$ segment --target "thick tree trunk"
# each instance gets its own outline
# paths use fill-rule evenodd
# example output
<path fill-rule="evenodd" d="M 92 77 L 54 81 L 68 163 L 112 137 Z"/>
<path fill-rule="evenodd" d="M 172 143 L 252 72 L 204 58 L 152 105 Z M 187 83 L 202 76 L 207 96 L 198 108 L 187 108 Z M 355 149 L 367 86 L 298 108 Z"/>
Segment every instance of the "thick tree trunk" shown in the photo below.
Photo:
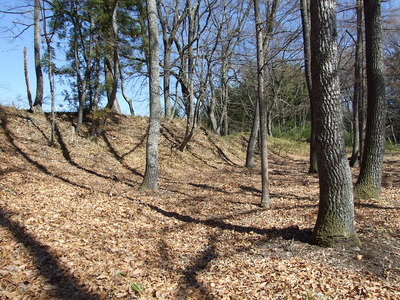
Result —
<path fill-rule="evenodd" d="M 367 123 L 364 150 L 360 172 L 355 191 L 358 198 L 379 198 L 381 189 L 382 166 L 383 162 L 385 143 L 386 100 L 385 97 L 385 85 L 383 71 L 383 66 L 381 9 L 380 0 L 369 0 L 364 2 L 365 29 L 366 41 L 366 61 L 367 83 Z"/>
<path fill-rule="evenodd" d="M 35 100 L 33 106 L 35 111 L 42 111 L 43 99 L 43 87 L 44 83 L 41 62 L 41 51 L 40 53 L 41 46 L 40 37 L 41 39 L 40 20 L 40 15 L 41 7 L 40 0 L 35 0 L 34 9 L 34 57 L 35 61 L 36 83 L 36 93 Z"/>
<path fill-rule="evenodd" d="M 316 144 L 320 193 L 319 207 L 317 221 L 313 232 L 312 241 L 316 244 L 329 247 L 338 246 L 354 246 L 359 244 L 354 225 L 354 215 L 352 179 L 345 149 L 343 115 L 340 99 L 340 92 L 337 62 L 336 0 L 311 0 L 311 43 L 312 65 L 312 81 L 313 87 L 312 91 L 311 104 L 315 110 L 315 117 L 314 122 L 316 133 Z"/>
<path fill-rule="evenodd" d="M 148 131 L 146 150 L 146 166 L 145 175 L 141 187 L 142 190 L 151 190 L 156 191 L 158 188 L 158 143 L 160 131 L 161 115 L 161 110 L 159 86 L 159 59 L 158 28 L 158 21 L 156 5 L 156 0 L 147 0 L 147 5 L 149 40 L 149 75 L 150 85 L 149 89 L 150 97 L 150 117 Z"/>
<path fill-rule="evenodd" d="M 311 68 L 311 56 L 310 33 L 310 0 L 301 0 L 301 14 L 302 18 L 303 38 L 304 51 L 305 69 L 306 80 L 309 97 L 311 102 L 312 85 Z M 315 132 L 313 123 L 314 115 L 314 111 L 311 105 L 310 106 L 311 123 L 310 144 L 309 169 L 308 173 L 312 174 L 318 171 L 315 145 L 316 143 L 315 136 Z"/>

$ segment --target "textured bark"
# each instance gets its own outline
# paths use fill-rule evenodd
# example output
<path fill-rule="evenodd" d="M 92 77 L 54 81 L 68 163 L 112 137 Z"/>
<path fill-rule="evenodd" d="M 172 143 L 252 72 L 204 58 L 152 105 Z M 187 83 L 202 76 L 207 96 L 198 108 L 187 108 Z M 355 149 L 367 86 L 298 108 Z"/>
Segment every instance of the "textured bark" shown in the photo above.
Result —
<path fill-rule="evenodd" d="M 364 3 L 366 46 L 366 61 L 367 83 L 367 117 L 365 143 L 360 173 L 355 189 L 357 198 L 380 198 L 382 170 L 385 142 L 386 101 L 385 96 L 385 85 L 383 71 L 383 63 L 381 19 L 381 9 L 380 0 L 369 0 Z"/>
<path fill-rule="evenodd" d="M 41 9 L 40 0 L 35 0 L 34 9 L 34 58 L 35 62 L 36 82 L 36 93 L 35 100 L 33 106 L 35 111 L 42 111 L 43 97 L 43 86 L 44 84 L 43 79 L 43 75 L 41 63 L 41 51 L 40 53 L 41 46 L 40 37 L 41 39 L 40 20 L 40 11 Z"/>
<path fill-rule="evenodd" d="M 149 89 L 150 97 L 150 115 L 147 140 L 146 149 L 146 167 L 144 179 L 141 185 L 141 189 L 146 190 L 151 190 L 156 191 L 158 188 L 158 143 L 160 130 L 161 114 L 160 94 L 159 89 L 160 86 L 159 81 L 159 51 L 158 32 L 156 0 L 147 0 L 147 5 L 149 40 L 149 75 L 150 85 Z"/>
<path fill-rule="evenodd" d="M 308 94 L 311 102 L 312 85 L 311 66 L 311 55 L 310 32 L 310 0 L 301 0 L 300 6 L 301 10 L 302 21 L 303 35 L 304 57 L 305 65 L 305 71 Z M 310 143 L 309 172 L 310 174 L 317 173 L 318 171 L 317 165 L 316 150 L 315 146 L 316 142 L 315 137 L 315 132 L 313 123 L 314 115 L 315 114 L 312 105 L 310 105 L 311 124 Z"/>
<path fill-rule="evenodd" d="M 354 225 L 354 214 L 352 180 L 349 166 L 346 155 L 344 136 L 343 114 L 339 96 L 340 92 L 337 64 L 336 0 L 311 0 L 311 28 L 312 80 L 313 87 L 312 92 L 311 104 L 315 110 L 316 149 L 318 166 L 320 193 L 319 207 L 317 221 L 313 233 L 312 240 L 315 244 L 332 247 L 337 245 L 352 246 L 359 244 Z"/>

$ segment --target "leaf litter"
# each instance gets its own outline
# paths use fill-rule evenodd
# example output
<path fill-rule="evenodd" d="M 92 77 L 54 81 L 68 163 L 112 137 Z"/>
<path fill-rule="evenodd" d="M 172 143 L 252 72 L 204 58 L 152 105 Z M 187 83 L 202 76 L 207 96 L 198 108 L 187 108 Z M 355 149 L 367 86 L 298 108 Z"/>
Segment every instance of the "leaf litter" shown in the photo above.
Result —
<path fill-rule="evenodd" d="M 261 209 L 258 204 L 261 195 L 259 169 L 247 169 L 242 166 L 245 160 L 245 134 L 222 138 L 199 128 L 187 152 L 179 152 L 175 146 L 180 140 L 185 125 L 179 121 L 163 121 L 160 139 L 160 190 L 156 193 L 138 191 L 145 168 L 145 134 L 148 122 L 145 118 L 110 115 L 105 131 L 92 138 L 90 122 L 83 137 L 74 134 L 71 115 L 59 113 L 57 121 L 57 146 L 49 147 L 50 124 L 44 115 L 1 107 L 0 164 L 0 299 L 350 299 L 400 299 L 399 277 L 400 273 L 399 176 L 400 154 L 387 154 L 384 173 L 389 182 L 382 190 L 382 199 L 355 202 L 356 226 L 363 245 L 360 249 L 326 249 L 310 245 L 309 237 L 316 220 L 318 200 L 318 177 L 307 174 L 307 157 L 276 151 L 270 146 L 270 182 L 272 209 Z"/>

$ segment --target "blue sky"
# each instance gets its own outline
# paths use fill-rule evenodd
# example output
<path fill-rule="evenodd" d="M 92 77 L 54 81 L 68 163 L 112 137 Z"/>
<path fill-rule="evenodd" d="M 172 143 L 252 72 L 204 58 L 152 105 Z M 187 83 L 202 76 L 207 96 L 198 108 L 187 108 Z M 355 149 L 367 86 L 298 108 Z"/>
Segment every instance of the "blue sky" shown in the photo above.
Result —
<path fill-rule="evenodd" d="M 0 105 L 12 106 L 23 109 L 28 107 L 28 103 L 24 73 L 23 54 L 24 45 L 27 47 L 28 55 L 28 66 L 31 90 L 34 98 L 35 88 L 35 77 L 33 45 L 33 30 L 29 29 L 16 39 L 13 39 L 14 34 L 9 30 L 18 16 L 0 13 Z M 148 94 L 147 87 L 136 82 L 136 89 L 133 82 L 126 82 L 127 94 L 133 99 L 135 111 L 137 115 L 148 115 Z M 63 100 L 61 93 L 64 88 L 60 84 L 56 83 L 56 109 L 61 111 L 66 109 L 66 104 Z M 0 5 L 0 10 L 5 10 L 10 7 L 14 7 L 27 2 L 26 0 L 1 0 Z M 44 110 L 50 110 L 50 99 L 47 76 L 44 72 L 45 84 L 45 93 Z M 119 96 L 119 102 L 124 113 L 129 114 L 129 108 L 120 94 Z M 63 61 L 56 61 L 56 64 L 62 65 Z M 26 23 L 33 21 L 25 18 Z"/>
<path fill-rule="evenodd" d="M 13 34 L 8 31 L 12 26 L 17 16 L 0 13 L 0 105 L 14 106 L 18 108 L 28 108 L 28 103 L 26 93 L 26 88 L 23 67 L 23 49 L 25 45 L 28 50 L 30 85 L 33 96 L 35 91 L 35 77 L 33 61 L 33 36 L 32 29 L 28 30 L 17 39 L 13 39 Z M 127 92 L 133 100 L 135 110 L 138 115 L 148 115 L 148 94 L 147 87 L 139 83 L 127 82 L 126 85 Z M 32 3 L 32 0 L 0 0 L 0 10 L 7 10 L 7 8 L 14 7 L 28 3 Z M 64 88 L 57 83 L 56 90 L 56 100 L 57 110 L 66 110 L 61 93 Z M 45 94 L 45 110 L 49 109 L 50 98 L 48 88 L 47 79 L 45 76 L 45 83 L 46 87 Z M 130 110 L 120 94 L 119 101 L 124 113 L 128 113 Z M 392 0 L 385 3 L 399 7 L 400 0 Z M 25 22 L 33 22 L 25 18 Z M 56 64 L 63 64 L 59 60 Z"/>

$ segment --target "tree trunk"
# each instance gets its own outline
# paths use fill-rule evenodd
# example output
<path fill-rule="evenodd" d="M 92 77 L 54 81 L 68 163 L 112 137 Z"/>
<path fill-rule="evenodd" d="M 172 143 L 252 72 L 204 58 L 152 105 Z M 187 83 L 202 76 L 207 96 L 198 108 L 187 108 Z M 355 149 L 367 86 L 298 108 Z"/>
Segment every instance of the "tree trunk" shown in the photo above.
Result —
<path fill-rule="evenodd" d="M 337 63 L 336 0 L 311 0 L 311 25 L 312 91 L 311 104 L 315 110 L 314 124 L 316 132 L 316 145 L 320 192 L 319 208 L 317 220 L 312 237 L 312 242 L 318 245 L 331 247 L 336 246 L 354 246 L 360 244 L 355 231 L 354 222 L 354 214 L 352 180 L 350 169 L 346 155 L 344 135 L 343 113 L 339 96 L 340 90 Z"/>
<path fill-rule="evenodd" d="M 125 87 L 125 81 L 122 70 L 121 65 L 119 68 L 120 77 L 121 89 L 122 95 L 125 100 L 127 103 L 129 107 L 131 117 L 132 116 L 136 115 L 135 114 L 134 110 L 133 103 L 132 99 L 126 94 Z M 118 63 L 120 63 L 119 61 Z"/>
<path fill-rule="evenodd" d="M 29 105 L 29 109 L 32 113 L 34 109 L 33 104 L 32 95 L 30 87 L 29 78 L 28 66 L 27 53 L 27 49 L 25 45 L 24 49 L 23 54 L 24 52 L 24 71 L 26 87 L 27 91 L 27 96 Z"/>
<path fill-rule="evenodd" d="M 365 29 L 366 43 L 366 61 L 367 83 L 367 117 L 366 132 L 364 150 L 360 172 L 355 191 L 358 198 L 380 198 L 382 170 L 385 144 L 386 101 L 385 96 L 385 84 L 383 72 L 383 61 L 381 19 L 381 9 L 380 0 L 370 0 L 364 2 Z"/>
<path fill-rule="evenodd" d="M 91 71 L 91 65 L 94 47 L 94 30 L 95 24 L 94 19 L 92 15 L 90 15 L 90 19 L 91 23 L 90 28 L 90 39 L 89 50 L 85 60 L 86 67 L 84 75 L 82 80 L 80 66 L 79 49 L 78 43 L 78 39 L 80 35 L 77 21 L 74 25 L 74 44 L 75 66 L 77 76 L 78 96 L 79 105 L 78 110 L 78 121 L 76 129 L 78 133 L 80 133 L 83 120 L 84 108 L 86 100 L 87 88 L 88 83 L 90 79 Z"/>
<path fill-rule="evenodd" d="M 170 95 L 171 89 L 170 91 L 170 86 L 171 78 L 170 80 L 171 72 L 171 65 L 170 60 L 172 48 L 172 46 L 168 38 L 164 43 L 164 69 L 163 80 L 164 102 L 164 108 L 165 112 L 164 114 L 165 118 L 170 119 L 171 119 L 171 106 Z"/>
<path fill-rule="evenodd" d="M 41 55 L 40 51 L 41 47 L 40 37 L 41 39 L 40 20 L 40 13 L 41 9 L 40 0 L 35 0 L 34 9 L 34 57 L 35 61 L 36 83 L 36 94 L 34 103 L 33 108 L 34 106 L 34 111 L 42 111 L 43 99 L 43 86 L 44 84 L 43 79 L 43 75 L 41 63 Z"/>
<path fill-rule="evenodd" d="M 107 78 L 106 82 L 107 88 L 107 96 L 108 100 L 107 107 L 116 113 L 120 114 L 121 112 L 117 97 L 118 86 L 119 70 L 119 46 L 118 33 L 117 12 L 118 4 L 119 0 L 114 0 L 112 8 L 111 22 L 112 28 L 111 40 L 110 42 L 112 46 L 112 61 L 109 59 L 106 67 L 108 67 Z"/>
<path fill-rule="evenodd" d="M 267 119 L 266 108 L 264 96 L 264 84 L 265 68 L 264 57 L 265 53 L 263 43 L 264 36 L 263 35 L 262 25 L 260 13 L 260 0 L 254 0 L 254 7 L 256 28 L 257 48 L 257 71 L 258 83 L 257 92 L 259 109 L 260 119 L 260 139 L 261 161 L 262 190 L 261 207 L 270 207 L 269 190 L 268 167 L 268 153 L 266 125 Z"/>
<path fill-rule="evenodd" d="M 246 167 L 251 168 L 255 167 L 254 158 L 255 149 L 259 132 L 259 127 L 260 123 L 259 118 L 259 107 L 258 103 L 256 104 L 254 114 L 253 123 L 251 132 L 246 153 Z"/>
<path fill-rule="evenodd" d="M 355 55 L 355 66 L 354 91 L 352 104 L 353 114 L 353 146 L 352 155 L 350 161 L 350 166 L 354 167 L 358 162 L 360 154 L 360 129 L 359 107 L 362 102 L 364 93 L 363 76 L 364 78 L 363 69 L 363 13 L 362 0 L 357 0 L 357 35 Z"/>
<path fill-rule="evenodd" d="M 301 0 L 301 11 L 303 34 L 304 55 L 305 65 L 305 73 L 308 93 L 311 102 L 312 85 L 311 68 L 311 56 L 310 33 L 310 0 Z M 311 124 L 310 141 L 309 171 L 307 172 L 310 174 L 318 173 L 317 162 L 315 145 L 316 143 L 315 136 L 315 132 L 313 123 L 314 115 L 314 110 L 312 109 L 312 105 L 310 105 Z"/>
<path fill-rule="evenodd" d="M 51 41 L 51 37 L 47 32 L 46 16 L 45 12 L 45 8 L 42 8 L 42 13 L 44 21 L 44 25 L 43 27 L 46 44 L 47 48 L 48 60 L 48 70 L 49 82 L 51 97 L 51 139 L 50 143 L 52 147 L 55 143 L 55 129 L 56 125 L 55 116 L 55 97 L 54 80 L 53 63 L 52 52 Z"/>
<path fill-rule="evenodd" d="M 149 41 L 149 79 L 150 83 L 149 87 L 150 99 L 150 116 L 146 148 L 146 166 L 145 175 L 141 187 L 142 190 L 151 190 L 156 191 L 158 188 L 158 143 L 160 130 L 161 116 L 161 110 L 159 86 L 159 62 L 158 21 L 156 5 L 156 0 L 147 0 L 148 27 Z"/>

